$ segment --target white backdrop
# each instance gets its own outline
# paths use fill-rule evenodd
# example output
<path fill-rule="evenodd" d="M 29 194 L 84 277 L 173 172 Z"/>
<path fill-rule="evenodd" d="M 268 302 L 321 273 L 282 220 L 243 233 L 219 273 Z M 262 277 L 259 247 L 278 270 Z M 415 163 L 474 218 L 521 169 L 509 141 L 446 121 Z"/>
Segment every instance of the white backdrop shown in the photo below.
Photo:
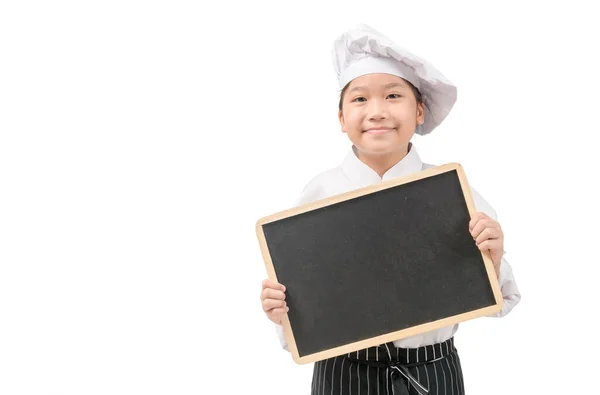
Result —
<path fill-rule="evenodd" d="M 478 319 L 462 324 L 456 336 L 468 394 L 591 393 L 600 349 L 596 336 L 598 255 L 597 106 L 598 78 L 597 21 L 586 1 L 555 2 L 507 1 L 493 5 L 487 2 L 373 1 L 266 2 L 124 1 L 5 1 L 0 6 L 0 394 L 309 394 L 312 365 L 299 366 L 280 348 L 273 325 L 264 316 L 259 301 L 260 283 L 267 275 L 254 232 L 257 219 L 289 207 L 312 176 L 339 164 L 350 146 L 336 122 L 338 92 L 329 51 L 334 37 L 358 23 L 367 23 L 433 63 L 459 87 L 459 99 L 451 115 L 432 135 L 413 139 L 424 161 L 435 164 L 460 162 L 470 182 L 495 208 L 506 235 L 505 248 L 524 299 L 507 317 Z"/>

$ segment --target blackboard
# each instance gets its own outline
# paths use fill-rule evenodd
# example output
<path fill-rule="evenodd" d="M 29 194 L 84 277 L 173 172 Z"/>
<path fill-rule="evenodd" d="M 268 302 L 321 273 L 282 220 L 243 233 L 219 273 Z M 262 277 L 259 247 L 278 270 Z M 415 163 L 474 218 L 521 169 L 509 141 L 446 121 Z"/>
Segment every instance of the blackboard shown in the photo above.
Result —
<path fill-rule="evenodd" d="M 317 201 L 262 218 L 256 224 L 257 235 L 269 278 L 286 285 L 286 299 L 289 309 L 283 321 L 286 338 L 294 360 L 301 365 L 388 342 L 497 312 L 502 308 L 502 296 L 489 254 L 478 249 L 469 231 L 469 222 L 475 209 L 463 168 L 458 164 L 452 163 Z"/>

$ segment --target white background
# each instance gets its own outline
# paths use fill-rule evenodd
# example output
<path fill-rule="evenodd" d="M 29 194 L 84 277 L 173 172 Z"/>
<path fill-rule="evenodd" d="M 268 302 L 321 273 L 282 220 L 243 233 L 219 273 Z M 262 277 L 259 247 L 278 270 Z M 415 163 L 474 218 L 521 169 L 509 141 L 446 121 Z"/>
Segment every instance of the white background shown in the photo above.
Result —
<path fill-rule="evenodd" d="M 259 302 L 260 284 L 266 273 L 254 231 L 257 219 L 289 207 L 312 176 L 339 164 L 350 146 L 336 119 L 338 90 L 330 55 L 332 39 L 357 23 L 368 23 L 432 63 L 459 87 L 459 100 L 448 119 L 431 135 L 413 139 L 423 160 L 435 164 L 461 162 L 471 183 L 495 208 L 506 235 L 505 248 L 524 299 L 507 317 L 478 319 L 462 324 L 456 336 L 468 394 L 591 393 L 595 387 L 599 348 L 596 322 L 598 305 L 598 153 L 598 26 L 589 2 L 491 2 L 367 1 L 270 2 L 122 1 L 4 1 L 0 7 L 0 394 L 309 394 L 313 365 L 298 366 L 280 347 L 272 324 L 265 318 Z"/>

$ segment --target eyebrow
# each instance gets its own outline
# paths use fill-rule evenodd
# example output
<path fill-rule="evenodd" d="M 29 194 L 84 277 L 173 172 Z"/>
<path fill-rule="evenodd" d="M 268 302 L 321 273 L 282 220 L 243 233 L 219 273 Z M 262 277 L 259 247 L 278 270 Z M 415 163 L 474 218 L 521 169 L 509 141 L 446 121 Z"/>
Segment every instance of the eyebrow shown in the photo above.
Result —
<path fill-rule="evenodd" d="M 392 82 L 382 86 L 385 89 L 394 88 L 392 87 L 407 88 L 404 85 L 396 82 Z M 347 92 L 349 93 L 353 93 L 351 92 L 364 90 L 367 88 L 363 86 L 356 86 L 354 87 Z"/>

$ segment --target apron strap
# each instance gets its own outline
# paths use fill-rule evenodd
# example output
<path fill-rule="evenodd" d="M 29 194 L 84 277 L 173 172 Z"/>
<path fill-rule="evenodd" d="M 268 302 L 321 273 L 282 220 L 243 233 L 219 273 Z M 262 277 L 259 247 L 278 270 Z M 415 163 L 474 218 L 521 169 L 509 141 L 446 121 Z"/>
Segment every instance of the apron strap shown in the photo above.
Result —
<path fill-rule="evenodd" d="M 429 393 L 429 389 L 424 387 L 415 377 L 411 375 L 406 367 L 402 365 L 392 365 L 390 368 L 392 374 L 395 370 L 402 375 L 406 380 L 392 380 L 392 390 L 394 395 L 409 395 L 409 392 L 407 383 L 410 383 L 416 390 L 420 395 L 426 395 Z"/>

